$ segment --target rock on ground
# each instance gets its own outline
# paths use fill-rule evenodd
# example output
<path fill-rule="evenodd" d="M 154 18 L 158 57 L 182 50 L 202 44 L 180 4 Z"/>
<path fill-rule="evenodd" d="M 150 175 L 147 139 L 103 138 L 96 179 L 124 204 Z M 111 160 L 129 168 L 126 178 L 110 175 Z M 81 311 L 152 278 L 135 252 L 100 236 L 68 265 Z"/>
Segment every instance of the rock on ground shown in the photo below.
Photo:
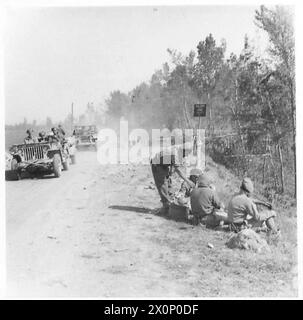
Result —
<path fill-rule="evenodd" d="M 260 235 L 257 234 L 254 230 L 250 229 L 245 229 L 234 235 L 228 240 L 226 244 L 227 246 L 228 247 L 232 249 L 236 248 L 250 250 L 258 252 L 263 251 L 261 250 L 269 251 L 270 249 L 266 241 L 267 240 L 262 239 Z"/>

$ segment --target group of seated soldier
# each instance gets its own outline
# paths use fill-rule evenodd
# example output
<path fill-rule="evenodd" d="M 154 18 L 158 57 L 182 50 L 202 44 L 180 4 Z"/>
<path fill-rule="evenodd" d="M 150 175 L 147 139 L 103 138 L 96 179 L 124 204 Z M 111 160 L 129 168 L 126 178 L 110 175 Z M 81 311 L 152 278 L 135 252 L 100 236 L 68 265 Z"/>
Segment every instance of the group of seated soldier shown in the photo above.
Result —
<path fill-rule="evenodd" d="M 211 182 L 207 174 L 198 169 L 192 169 L 189 179 L 196 184 L 194 188 L 189 189 L 183 183 L 179 193 L 189 200 L 189 204 L 191 211 L 191 216 L 194 224 L 204 224 L 209 227 L 217 227 L 222 228 L 226 225 L 230 231 L 238 232 L 246 228 L 251 228 L 257 231 L 265 231 L 272 235 L 279 236 L 280 232 L 275 222 L 276 214 L 270 203 L 253 198 L 254 186 L 250 178 L 244 178 L 241 183 L 239 192 L 232 196 L 227 208 L 219 198 L 214 186 Z M 257 204 L 264 208 L 258 210 Z"/>

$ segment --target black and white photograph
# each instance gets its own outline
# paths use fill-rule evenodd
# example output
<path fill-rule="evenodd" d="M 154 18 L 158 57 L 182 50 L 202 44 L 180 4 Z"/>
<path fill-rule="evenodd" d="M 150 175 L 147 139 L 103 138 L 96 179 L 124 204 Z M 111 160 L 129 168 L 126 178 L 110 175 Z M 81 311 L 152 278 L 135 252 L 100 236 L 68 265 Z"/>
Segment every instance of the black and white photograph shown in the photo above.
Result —
<path fill-rule="evenodd" d="M 184 3 L 148 5 L 66 5 L 38 4 L 22 5 L 7 1 L 2 7 L 1 81 L 2 143 L 1 236 L 3 275 L 3 296 L 7 299 L 179 299 L 234 298 L 257 299 L 296 299 L 300 297 L 299 273 L 301 257 L 299 239 L 301 234 L 297 218 L 298 174 L 296 102 L 296 39 L 296 19 L 300 18 L 295 6 L 287 3 L 215 4 L 188 4 Z"/>

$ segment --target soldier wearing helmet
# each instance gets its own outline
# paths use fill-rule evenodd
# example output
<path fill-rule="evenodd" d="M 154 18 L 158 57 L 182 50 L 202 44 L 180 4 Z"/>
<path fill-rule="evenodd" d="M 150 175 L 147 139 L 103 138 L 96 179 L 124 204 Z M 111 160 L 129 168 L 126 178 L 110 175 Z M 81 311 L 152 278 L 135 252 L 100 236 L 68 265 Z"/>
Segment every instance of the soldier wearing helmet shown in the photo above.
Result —
<path fill-rule="evenodd" d="M 58 129 L 59 128 L 54 127 L 50 130 L 52 131 L 54 140 L 56 140 L 60 142 L 61 138 L 60 140 L 60 135 Z"/>
<path fill-rule="evenodd" d="M 65 141 L 65 131 L 60 123 L 58 126 L 58 133 L 59 139 L 63 141 L 64 139 Z"/>
<path fill-rule="evenodd" d="M 219 224 L 221 220 L 217 216 L 217 212 L 224 209 L 224 205 L 219 199 L 217 194 L 211 184 L 211 181 L 207 174 L 203 173 L 205 174 L 200 175 L 197 182 L 197 187 L 191 192 L 190 197 L 192 212 L 195 218 L 196 223 L 201 222 L 205 222 L 209 226 L 215 226 Z"/>
<path fill-rule="evenodd" d="M 26 144 L 35 143 L 37 142 L 37 138 L 33 136 L 33 131 L 34 133 L 33 129 L 27 129 L 26 133 L 27 135 L 28 136 L 24 139 L 24 143 Z"/>
<path fill-rule="evenodd" d="M 51 143 L 57 143 L 59 142 L 59 138 L 57 133 L 57 129 L 54 127 L 52 128 L 51 129 L 51 130 L 48 135 L 48 141 Z"/>
<path fill-rule="evenodd" d="M 189 180 L 193 182 L 194 186 L 189 186 L 184 180 L 183 182 L 180 189 L 179 193 L 181 193 L 185 197 L 189 197 L 193 189 L 197 184 L 198 178 L 202 173 L 202 170 L 195 168 L 190 171 L 190 173 Z"/>
<path fill-rule="evenodd" d="M 280 232 L 275 223 L 276 212 L 273 210 L 271 210 L 271 206 L 266 205 L 264 202 L 253 199 L 252 197 L 254 190 L 253 183 L 250 178 L 244 178 L 240 186 L 240 190 L 231 200 L 228 207 L 228 220 L 231 225 L 233 231 L 237 231 L 248 226 L 258 229 L 264 227 L 272 234 L 280 235 Z M 263 210 L 259 212 L 256 204 L 262 204 L 268 207 L 269 210 Z"/>
<path fill-rule="evenodd" d="M 39 132 L 38 142 L 45 142 L 46 140 L 46 135 L 45 131 L 40 131 L 42 132 Z"/>
<path fill-rule="evenodd" d="M 172 202 L 171 189 L 171 176 L 174 170 L 188 185 L 188 187 L 194 187 L 194 183 L 190 180 L 185 175 L 180 168 L 181 163 L 183 158 L 188 155 L 191 151 L 191 144 L 185 144 L 181 146 L 176 146 L 168 147 L 155 155 L 151 160 L 151 166 L 152 172 L 157 189 L 161 199 L 162 204 L 162 208 L 160 210 L 160 214 L 168 214 L 169 206 Z"/>

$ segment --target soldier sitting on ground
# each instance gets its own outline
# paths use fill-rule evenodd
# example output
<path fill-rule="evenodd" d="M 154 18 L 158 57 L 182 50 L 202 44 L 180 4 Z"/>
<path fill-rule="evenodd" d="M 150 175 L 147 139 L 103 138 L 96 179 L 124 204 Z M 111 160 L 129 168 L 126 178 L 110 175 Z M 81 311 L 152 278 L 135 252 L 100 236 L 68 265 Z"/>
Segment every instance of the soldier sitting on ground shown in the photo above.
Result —
<path fill-rule="evenodd" d="M 223 213 L 224 205 L 219 199 L 215 190 L 211 186 L 210 180 L 206 174 L 203 174 L 198 177 L 197 187 L 193 189 L 190 196 L 190 200 L 192 212 L 196 224 L 201 223 L 205 224 L 210 227 L 214 227 L 219 225 L 220 221 L 225 218 L 222 218 Z M 227 214 L 224 215 L 227 216 Z"/>
<path fill-rule="evenodd" d="M 189 180 L 193 182 L 193 186 L 189 186 L 184 180 L 183 182 L 180 189 L 175 195 L 176 202 L 177 204 L 188 208 L 188 215 L 187 217 L 188 221 L 194 222 L 195 217 L 191 214 L 190 197 L 191 193 L 197 185 L 198 177 L 202 174 L 202 170 L 194 168 L 190 172 Z"/>
<path fill-rule="evenodd" d="M 202 173 L 202 170 L 198 169 L 194 168 L 196 169 L 192 169 L 190 172 L 189 180 L 193 182 L 194 184 L 194 188 L 193 186 L 189 186 L 185 181 L 182 182 L 181 187 L 179 191 L 179 194 L 183 195 L 185 197 L 190 197 L 190 195 L 193 189 L 197 186 L 197 182 L 199 177 Z"/>
<path fill-rule="evenodd" d="M 267 231 L 271 234 L 279 236 L 280 232 L 275 223 L 276 212 L 273 209 L 272 211 L 270 206 L 265 210 L 259 212 L 256 205 L 259 204 L 266 204 L 258 200 L 254 200 L 252 196 L 254 189 L 252 181 L 248 178 L 244 178 L 241 184 L 239 193 L 234 196 L 231 200 L 228 207 L 228 220 L 233 231 L 237 232 L 244 228 L 251 227 L 257 230 L 264 226 L 266 227 Z"/>

